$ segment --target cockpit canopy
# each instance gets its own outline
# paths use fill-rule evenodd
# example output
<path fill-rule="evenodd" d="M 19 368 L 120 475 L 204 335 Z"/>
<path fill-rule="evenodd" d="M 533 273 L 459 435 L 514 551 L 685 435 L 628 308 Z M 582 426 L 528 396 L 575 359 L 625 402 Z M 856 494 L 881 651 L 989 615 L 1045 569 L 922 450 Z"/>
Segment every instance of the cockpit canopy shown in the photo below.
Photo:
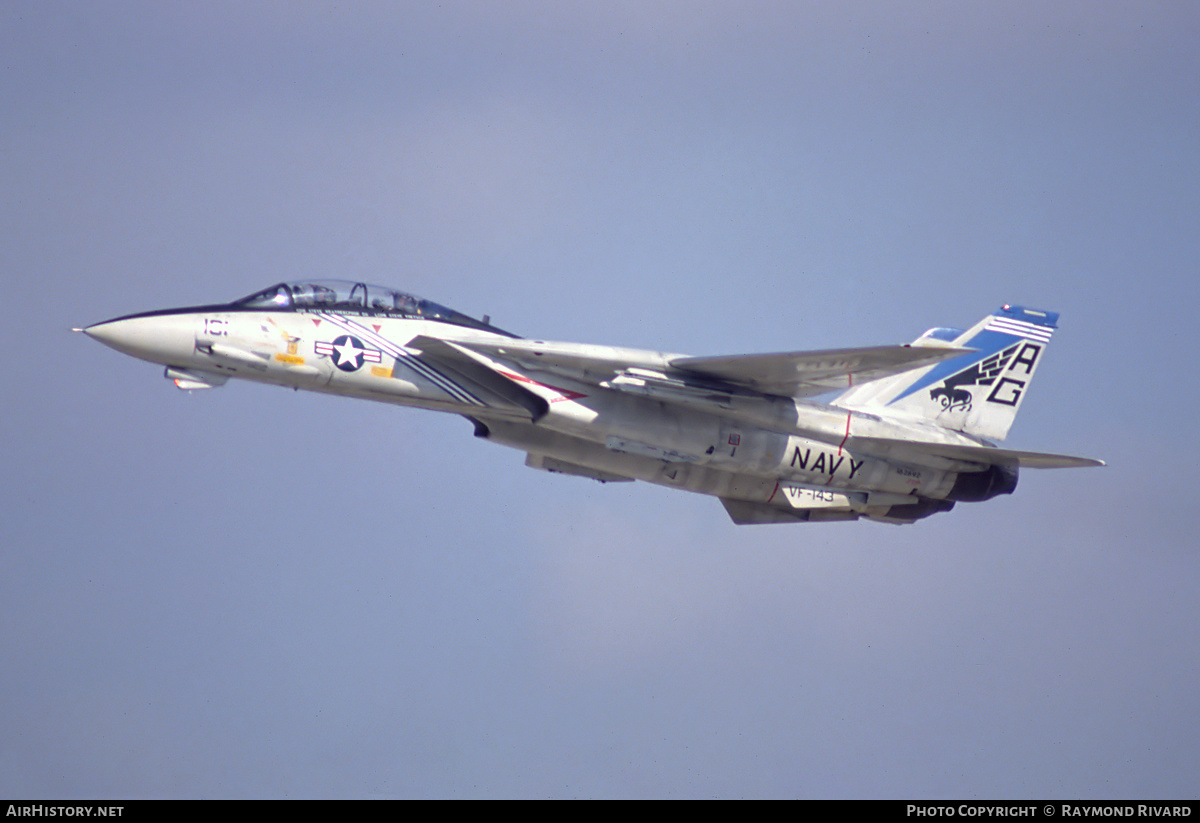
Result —
<path fill-rule="evenodd" d="M 387 287 L 343 280 L 311 280 L 291 283 L 280 283 L 235 302 L 231 306 L 239 308 L 283 310 L 288 311 L 323 310 L 375 316 L 433 320 L 513 336 L 490 325 L 428 300 Z"/>

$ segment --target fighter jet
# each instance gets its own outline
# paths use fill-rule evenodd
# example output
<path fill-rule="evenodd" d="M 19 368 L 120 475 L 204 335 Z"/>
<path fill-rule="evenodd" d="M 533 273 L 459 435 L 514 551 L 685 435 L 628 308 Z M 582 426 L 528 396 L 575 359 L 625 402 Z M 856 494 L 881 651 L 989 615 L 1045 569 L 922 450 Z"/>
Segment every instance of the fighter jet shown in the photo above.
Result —
<path fill-rule="evenodd" d="M 1096 459 L 1001 448 L 1057 324 L 1058 313 L 1005 305 L 968 329 L 933 328 L 906 345 L 727 356 L 693 356 L 625 348 L 525 339 L 435 303 L 395 289 L 356 282 L 317 280 L 279 284 L 230 303 L 131 314 L 77 330 L 125 354 L 164 366 L 165 376 L 187 392 L 220 387 L 231 377 L 462 415 L 473 424 L 475 436 L 525 452 L 528 467 L 606 482 L 639 480 L 719 498 L 737 525 L 859 519 L 901 524 L 1015 491 L 1019 469 L 1102 466 Z"/>

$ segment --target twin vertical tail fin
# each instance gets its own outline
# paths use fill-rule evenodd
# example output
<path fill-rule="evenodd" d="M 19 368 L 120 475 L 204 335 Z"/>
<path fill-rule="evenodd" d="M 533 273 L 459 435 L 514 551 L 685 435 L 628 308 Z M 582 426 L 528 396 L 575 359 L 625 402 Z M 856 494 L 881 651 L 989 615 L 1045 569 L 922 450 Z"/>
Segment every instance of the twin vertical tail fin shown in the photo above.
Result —
<path fill-rule="evenodd" d="M 931 366 L 863 384 L 841 394 L 834 403 L 852 409 L 928 420 L 944 427 L 991 440 L 1003 440 L 1010 429 L 1044 351 L 1057 325 L 1058 313 L 1005 305 L 965 332 L 949 329 L 930 329 L 911 345 L 940 347 L 948 345 L 975 350 Z"/>

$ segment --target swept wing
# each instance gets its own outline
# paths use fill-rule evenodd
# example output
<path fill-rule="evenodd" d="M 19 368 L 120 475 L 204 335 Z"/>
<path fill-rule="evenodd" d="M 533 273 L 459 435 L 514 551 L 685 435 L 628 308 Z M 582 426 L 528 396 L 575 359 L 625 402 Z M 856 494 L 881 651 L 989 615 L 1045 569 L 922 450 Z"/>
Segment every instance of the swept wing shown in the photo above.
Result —
<path fill-rule="evenodd" d="M 708 379 L 716 379 L 766 394 L 799 397 L 814 395 L 835 389 L 841 389 L 931 365 L 972 351 L 954 347 L 917 347 L 905 345 L 886 346 L 763 354 L 673 358 L 669 363 L 672 368 Z"/>
<path fill-rule="evenodd" d="M 696 381 L 705 386 L 789 397 L 805 397 L 848 387 L 932 365 L 968 353 L 971 349 L 947 346 L 917 346 L 901 345 L 778 353 L 700 357 L 657 354 L 636 350 L 512 339 L 501 343 L 463 342 L 463 347 L 597 384 L 632 370 L 656 370 L 665 377 L 685 381 Z"/>
<path fill-rule="evenodd" d="M 474 389 L 477 395 L 483 398 L 491 413 L 536 421 L 548 412 L 548 404 L 544 399 L 504 376 L 497 369 L 496 364 L 486 357 L 462 345 L 442 339 L 425 336 L 417 336 L 408 343 L 408 347 L 417 351 L 419 357 Z"/>

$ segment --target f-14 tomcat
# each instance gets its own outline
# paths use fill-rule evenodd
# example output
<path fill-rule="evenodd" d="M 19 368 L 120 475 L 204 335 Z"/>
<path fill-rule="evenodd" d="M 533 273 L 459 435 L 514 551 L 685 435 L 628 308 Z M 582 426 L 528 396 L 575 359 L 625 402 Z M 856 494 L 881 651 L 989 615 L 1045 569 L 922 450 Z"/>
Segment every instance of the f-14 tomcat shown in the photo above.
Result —
<path fill-rule="evenodd" d="M 527 452 L 527 466 L 606 482 L 640 480 L 720 498 L 735 524 L 869 519 L 906 524 L 953 507 L 958 501 L 983 501 L 1015 490 L 1019 469 L 1103 466 L 1101 460 L 998 448 L 1019 409 L 1057 323 L 1057 313 L 1006 305 L 965 331 L 934 327 L 907 345 L 765 354 L 699 357 L 631 349 L 524 339 L 430 301 L 389 288 L 337 280 L 282 283 L 232 303 L 145 312 L 117 318 L 80 330 L 118 351 L 165 366 L 165 376 L 184 390 L 213 389 L 232 377 L 464 415 L 474 424 L 475 436 Z"/>

